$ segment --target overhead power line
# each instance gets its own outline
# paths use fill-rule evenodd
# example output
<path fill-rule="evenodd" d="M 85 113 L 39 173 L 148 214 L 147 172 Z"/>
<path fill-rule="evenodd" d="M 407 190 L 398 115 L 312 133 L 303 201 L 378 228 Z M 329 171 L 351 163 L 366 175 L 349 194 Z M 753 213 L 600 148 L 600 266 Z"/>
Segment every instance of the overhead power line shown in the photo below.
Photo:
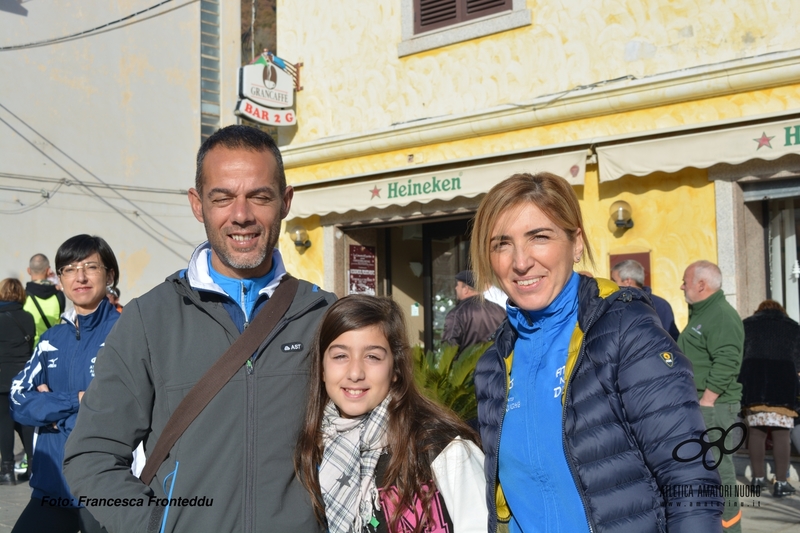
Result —
<path fill-rule="evenodd" d="M 38 176 L 0 172 L 0 178 L 4 178 L 20 180 L 28 182 L 61 183 L 68 186 L 80 186 L 90 188 L 95 188 L 108 189 L 116 191 L 138 192 L 160 194 L 168 194 L 184 196 L 188 194 L 188 189 L 171 189 L 107 183 L 88 183 L 66 178 L 51 178 Z"/>
<path fill-rule="evenodd" d="M 166 245 L 162 240 L 165 236 L 161 234 L 154 234 L 138 224 L 126 213 L 111 203 L 91 188 L 85 187 L 88 192 L 99 201 L 116 212 L 123 218 L 164 247 L 171 253 L 183 259 L 183 256 L 171 247 Z M 70 176 L 82 186 L 84 182 L 71 173 L 43 150 L 31 141 L 4 119 L 0 117 L 0 121 L 42 155 L 53 163 L 63 172 Z M 103 181 L 44 137 L 0 103 L 1 107 L 31 130 L 83 170 L 93 177 L 99 182 L 103 183 Z M 193 244 L 148 214 L 152 219 L 185 244 L 191 246 Z M 139 207 L 118 191 L 114 191 L 117 195 L 135 208 Z M 48 199 L 44 198 L 30 208 L 33 209 Z M 135 216 L 140 217 L 138 211 Z M 143 209 L 141 213 L 147 213 Z M 19 210 L 14 212 L 18 214 Z"/>
<path fill-rule="evenodd" d="M 0 47 L 0 51 L 8 51 L 45 46 L 50 44 L 54 44 L 73 39 L 100 31 L 130 20 L 138 16 L 155 9 L 174 0 L 164 0 L 159 3 L 119 19 L 73 34 L 64 36 L 25 44 L 6 46 Z"/>

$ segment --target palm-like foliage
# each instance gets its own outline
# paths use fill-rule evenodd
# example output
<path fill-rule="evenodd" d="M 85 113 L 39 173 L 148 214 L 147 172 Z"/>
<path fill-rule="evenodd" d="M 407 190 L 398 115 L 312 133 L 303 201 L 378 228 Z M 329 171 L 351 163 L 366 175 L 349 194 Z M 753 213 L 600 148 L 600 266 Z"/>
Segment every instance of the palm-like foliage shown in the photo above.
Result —
<path fill-rule="evenodd" d="M 464 420 L 469 420 L 477 417 L 477 401 L 475 395 L 473 376 L 477 362 L 480 357 L 493 343 L 489 342 L 466 347 L 456 361 L 457 346 L 444 345 L 438 350 L 425 353 L 422 347 L 416 345 L 412 350 L 415 379 L 418 385 L 428 397 L 452 409 Z"/>

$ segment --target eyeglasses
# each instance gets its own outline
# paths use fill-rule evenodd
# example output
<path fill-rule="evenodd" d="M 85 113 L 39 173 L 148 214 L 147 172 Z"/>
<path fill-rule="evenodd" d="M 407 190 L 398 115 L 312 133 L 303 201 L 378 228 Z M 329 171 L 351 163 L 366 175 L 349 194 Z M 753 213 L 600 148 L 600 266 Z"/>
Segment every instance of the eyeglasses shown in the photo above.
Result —
<path fill-rule="evenodd" d="M 86 276 L 88 277 L 92 277 L 100 275 L 102 271 L 107 268 L 96 262 L 87 262 L 85 263 L 76 265 L 70 264 L 63 267 L 58 272 L 61 277 L 65 279 L 70 279 L 78 275 L 78 270 L 83 269 Z"/>

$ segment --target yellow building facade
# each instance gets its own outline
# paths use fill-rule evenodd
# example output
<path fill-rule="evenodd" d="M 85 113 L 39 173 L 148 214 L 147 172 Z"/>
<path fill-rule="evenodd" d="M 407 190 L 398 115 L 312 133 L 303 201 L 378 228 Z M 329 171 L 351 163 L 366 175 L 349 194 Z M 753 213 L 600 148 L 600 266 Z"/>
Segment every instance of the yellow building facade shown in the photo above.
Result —
<path fill-rule="evenodd" d="M 453 299 L 454 273 L 468 267 L 469 223 L 485 191 L 515 172 L 552 171 L 570 180 L 578 195 L 596 262 L 579 267 L 606 278 L 612 263 L 629 253 L 645 260 L 652 291 L 671 302 L 679 329 L 686 324 L 687 310 L 680 287 L 685 266 L 703 258 L 721 265 L 725 295 L 744 317 L 751 315 L 760 301 L 770 296 L 784 304 L 796 320 L 800 313 L 795 212 L 800 208 L 800 120 L 800 13 L 784 2 L 735 0 L 613 1 L 609 0 L 564 2 L 497 0 L 496 12 L 432 29 L 419 28 L 419 0 L 379 0 L 364 2 L 311 0 L 278 3 L 278 46 L 281 57 L 303 64 L 296 100 L 297 126 L 279 130 L 288 181 L 296 193 L 280 244 L 289 270 L 343 296 L 352 292 L 390 294 L 405 308 L 417 342 L 433 346 Z M 631 205 L 633 228 L 609 230 L 610 206 L 621 199 Z"/>

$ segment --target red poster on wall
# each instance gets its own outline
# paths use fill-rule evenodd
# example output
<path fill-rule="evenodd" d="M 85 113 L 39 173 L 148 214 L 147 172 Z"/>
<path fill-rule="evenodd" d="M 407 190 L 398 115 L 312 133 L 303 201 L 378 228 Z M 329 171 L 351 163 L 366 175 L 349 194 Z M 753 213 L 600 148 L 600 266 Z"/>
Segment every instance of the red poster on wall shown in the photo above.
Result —
<path fill-rule="evenodd" d="M 350 245 L 349 248 L 348 294 L 361 294 L 376 295 L 376 247 L 356 245 Z"/>

